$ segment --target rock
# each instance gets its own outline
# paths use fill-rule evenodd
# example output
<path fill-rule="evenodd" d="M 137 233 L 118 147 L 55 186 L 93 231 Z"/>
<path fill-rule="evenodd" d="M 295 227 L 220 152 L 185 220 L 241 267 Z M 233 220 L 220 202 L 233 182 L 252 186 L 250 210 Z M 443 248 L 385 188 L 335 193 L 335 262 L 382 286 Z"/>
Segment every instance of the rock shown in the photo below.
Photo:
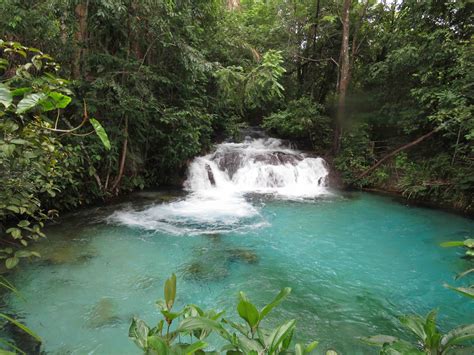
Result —
<path fill-rule="evenodd" d="M 211 168 L 209 164 L 207 164 L 206 163 L 205 168 L 207 172 L 208 178 L 212 186 L 215 186 L 216 184 L 215 180 L 214 175 Z"/>
<path fill-rule="evenodd" d="M 122 322 L 122 319 L 116 315 L 116 305 L 112 299 L 107 297 L 102 297 L 99 301 L 91 310 L 88 315 L 87 326 L 93 329 L 97 328 L 114 326 Z"/>

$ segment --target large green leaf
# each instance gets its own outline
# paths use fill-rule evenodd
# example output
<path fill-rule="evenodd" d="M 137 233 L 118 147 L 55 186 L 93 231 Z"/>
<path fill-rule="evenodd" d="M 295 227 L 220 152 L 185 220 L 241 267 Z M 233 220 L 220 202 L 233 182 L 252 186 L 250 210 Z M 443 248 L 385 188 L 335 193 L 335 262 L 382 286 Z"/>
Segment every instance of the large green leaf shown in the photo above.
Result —
<path fill-rule="evenodd" d="M 158 336 L 151 336 L 147 338 L 147 342 L 148 346 L 147 349 L 153 350 L 155 354 L 166 355 L 171 354 L 171 350 L 167 343 L 160 337 Z M 144 353 L 148 354 L 148 351 Z"/>
<path fill-rule="evenodd" d="M 175 300 L 176 294 L 176 275 L 173 273 L 171 277 L 165 281 L 164 291 L 165 303 L 166 301 L 166 306 L 170 311 L 173 306 Z"/>
<path fill-rule="evenodd" d="M 22 114 L 31 109 L 35 107 L 41 103 L 41 101 L 45 99 L 47 95 L 44 93 L 32 93 L 24 96 L 20 101 L 17 106 L 16 111 L 17 114 Z"/>
<path fill-rule="evenodd" d="M 270 335 L 267 341 L 268 341 L 269 352 L 272 353 L 276 352 L 279 348 L 279 347 L 288 337 L 292 335 L 296 324 L 296 320 L 291 320 L 276 328 Z"/>
<path fill-rule="evenodd" d="M 97 135 L 100 139 L 106 149 L 109 150 L 111 149 L 111 145 L 107 134 L 105 130 L 102 126 L 96 119 L 92 118 L 91 117 L 90 121 Z"/>
<path fill-rule="evenodd" d="M 11 92 L 7 86 L 1 83 L 0 84 L 0 104 L 1 104 L 6 108 L 8 108 L 12 103 L 13 98 Z"/>
<path fill-rule="evenodd" d="M 404 316 L 400 318 L 400 322 L 404 325 L 414 333 L 422 340 L 425 341 L 427 336 L 426 335 L 424 327 L 425 323 L 424 319 L 416 315 L 407 315 L 409 316 Z"/>
<path fill-rule="evenodd" d="M 40 103 L 41 107 L 44 112 L 50 111 L 56 109 L 62 109 L 68 106 L 71 101 L 71 97 L 68 96 L 58 92 L 50 92 Z"/>
<path fill-rule="evenodd" d="M 210 330 L 218 332 L 221 336 L 230 341 L 232 337 L 227 330 L 223 327 L 221 323 L 215 320 L 203 317 L 188 317 L 181 321 L 176 331 L 179 332 L 191 332 L 197 330 Z"/>
<path fill-rule="evenodd" d="M 148 344 L 148 340 L 149 328 L 143 320 L 134 317 L 130 326 L 129 331 L 129 337 L 133 339 L 133 340 L 140 348 L 145 350 L 147 348 Z"/>
<path fill-rule="evenodd" d="M 445 350 L 452 345 L 458 344 L 467 341 L 474 339 L 474 324 L 468 324 L 470 325 L 461 326 L 454 329 L 450 331 L 441 338 L 441 344 Z"/>
<path fill-rule="evenodd" d="M 237 310 L 240 317 L 244 319 L 249 325 L 252 329 L 258 324 L 259 318 L 259 313 L 257 309 L 252 303 L 245 299 L 241 298 L 237 306 Z"/>
<path fill-rule="evenodd" d="M 262 309 L 260 313 L 259 320 L 260 321 L 275 307 L 285 298 L 291 293 L 291 288 L 287 287 L 282 289 L 279 293 L 274 299 L 273 301 L 272 301 L 264 307 Z"/>

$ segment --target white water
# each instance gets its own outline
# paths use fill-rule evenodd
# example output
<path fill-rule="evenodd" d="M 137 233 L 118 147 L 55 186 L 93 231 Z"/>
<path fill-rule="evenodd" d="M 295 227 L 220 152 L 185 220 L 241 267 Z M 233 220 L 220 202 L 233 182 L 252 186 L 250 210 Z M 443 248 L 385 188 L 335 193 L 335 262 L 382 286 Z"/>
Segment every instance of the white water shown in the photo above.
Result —
<path fill-rule="evenodd" d="M 322 158 L 309 157 L 298 151 L 285 146 L 280 140 L 273 138 L 261 138 L 257 139 L 248 139 L 242 143 L 227 143 L 219 144 L 214 152 L 205 156 L 195 158 L 188 168 L 188 177 L 184 185 L 189 194 L 185 199 L 165 204 L 154 205 L 142 211 L 118 211 L 111 216 L 110 220 L 121 224 L 176 234 L 217 233 L 244 228 L 258 228 L 266 223 L 260 215 L 258 209 L 249 202 L 246 196 L 250 194 L 268 194 L 278 198 L 289 199 L 310 199 L 329 194 L 327 187 L 328 172 L 325 162 Z"/>

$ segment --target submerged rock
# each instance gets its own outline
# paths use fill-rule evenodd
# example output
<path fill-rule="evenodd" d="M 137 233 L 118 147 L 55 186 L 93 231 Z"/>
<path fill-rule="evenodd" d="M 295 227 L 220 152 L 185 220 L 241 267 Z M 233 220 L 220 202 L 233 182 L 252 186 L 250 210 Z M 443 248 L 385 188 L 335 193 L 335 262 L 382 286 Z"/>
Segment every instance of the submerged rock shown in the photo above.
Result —
<path fill-rule="evenodd" d="M 217 281 L 227 277 L 229 273 L 227 267 L 223 264 L 217 264 L 207 262 L 199 261 L 195 261 L 185 265 L 182 271 L 183 278 L 190 280 L 201 281 Z"/>
<path fill-rule="evenodd" d="M 212 160 L 216 162 L 220 170 L 226 171 L 229 177 L 231 178 L 241 166 L 242 161 L 242 157 L 241 152 L 229 151 L 227 152 L 216 152 L 212 158 Z"/>
<path fill-rule="evenodd" d="M 97 252 L 80 243 L 76 243 L 71 241 L 56 243 L 39 243 L 36 249 L 41 255 L 40 263 L 50 265 L 75 264 L 80 265 L 88 262 L 97 256 Z"/>
<path fill-rule="evenodd" d="M 257 254 L 254 251 L 246 249 L 231 249 L 227 251 L 229 256 L 229 261 L 234 262 L 244 262 L 248 264 L 254 264 L 258 263 L 259 259 Z"/>
<path fill-rule="evenodd" d="M 141 276 L 134 280 L 133 285 L 133 289 L 145 290 L 150 288 L 157 284 L 158 279 L 156 277 L 150 276 Z"/>
<path fill-rule="evenodd" d="M 115 303 L 112 299 L 107 297 L 104 297 L 99 300 L 99 302 L 93 306 L 88 315 L 87 326 L 92 329 L 104 327 L 111 327 L 123 322 L 123 320 L 117 315 L 116 311 L 117 307 Z"/>

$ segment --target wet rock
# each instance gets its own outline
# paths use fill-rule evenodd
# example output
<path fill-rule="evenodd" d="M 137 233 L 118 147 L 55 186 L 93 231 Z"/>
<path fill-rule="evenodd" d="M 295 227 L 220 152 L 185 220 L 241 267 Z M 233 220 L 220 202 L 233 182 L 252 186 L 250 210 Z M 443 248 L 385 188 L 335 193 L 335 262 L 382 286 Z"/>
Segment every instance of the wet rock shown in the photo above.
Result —
<path fill-rule="evenodd" d="M 305 158 L 300 154 L 292 154 L 284 152 L 274 152 L 272 153 L 255 155 L 253 159 L 256 162 L 262 162 L 266 164 L 275 165 L 280 165 L 289 164 L 296 165 Z"/>
<path fill-rule="evenodd" d="M 207 172 L 208 178 L 212 186 L 215 186 L 216 184 L 215 180 L 214 175 L 211 168 L 209 164 L 207 164 L 206 163 L 205 168 Z"/>
<path fill-rule="evenodd" d="M 123 320 L 116 314 L 116 305 L 112 299 L 107 297 L 105 297 L 100 299 L 98 303 L 92 308 L 88 315 L 87 326 L 92 329 L 106 327 L 111 327 L 123 322 Z"/>
<path fill-rule="evenodd" d="M 221 171 L 222 170 L 226 171 L 230 178 L 231 178 L 241 166 L 242 158 L 241 153 L 233 151 L 235 152 L 218 152 L 213 156 L 212 160 L 215 161 Z"/>

